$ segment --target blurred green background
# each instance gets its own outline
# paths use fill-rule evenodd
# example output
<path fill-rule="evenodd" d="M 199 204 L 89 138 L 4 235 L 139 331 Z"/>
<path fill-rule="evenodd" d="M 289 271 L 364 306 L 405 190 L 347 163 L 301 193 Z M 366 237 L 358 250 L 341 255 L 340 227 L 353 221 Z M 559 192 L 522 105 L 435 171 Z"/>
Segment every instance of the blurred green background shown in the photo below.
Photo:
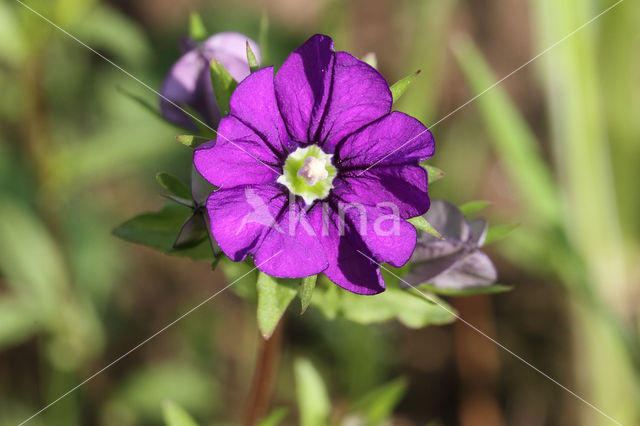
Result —
<path fill-rule="evenodd" d="M 375 51 L 380 70 L 391 84 L 419 68 L 423 71 L 396 107 L 433 126 L 438 151 L 431 163 L 447 171 L 447 177 L 431 186 L 432 195 L 460 203 L 480 199 L 493 203 L 485 212 L 491 222 L 520 227 L 489 250 L 500 270 L 500 282 L 514 286 L 512 293 L 448 300 L 464 318 L 624 425 L 640 424 L 640 196 L 640 3 L 626 0 L 463 109 L 447 117 L 450 112 L 614 4 L 604 0 L 322 0 L 312 1 L 30 0 L 27 4 L 156 89 L 179 54 L 176 43 L 186 33 L 189 11 L 199 10 L 209 31 L 238 30 L 257 40 L 262 13 L 269 17 L 269 56 L 275 65 L 314 32 L 331 34 L 338 48 L 361 57 Z M 0 425 L 18 424 L 224 286 L 226 277 L 208 264 L 169 256 L 115 239 L 110 230 L 135 214 L 162 207 L 154 173 L 164 170 L 187 179 L 192 152 L 175 141 L 176 131 L 118 92 L 119 86 L 156 104 L 154 94 L 13 0 L 1 0 L 0 11 Z M 284 325 L 282 352 L 270 406 L 289 409 L 283 424 L 323 424 L 313 413 L 341 424 L 456 425 L 602 425 L 614 423 L 462 323 L 410 329 L 397 322 L 364 326 L 344 319 L 327 320 L 313 305 L 302 317 L 292 308 Z M 258 345 L 254 306 L 230 291 L 220 295 L 27 423 L 35 425 L 163 425 L 163 404 L 172 400 L 202 424 L 239 424 L 243 418 Z M 350 415 L 352 408 L 368 406 L 361 397 L 400 376 L 375 405 L 383 414 Z"/>

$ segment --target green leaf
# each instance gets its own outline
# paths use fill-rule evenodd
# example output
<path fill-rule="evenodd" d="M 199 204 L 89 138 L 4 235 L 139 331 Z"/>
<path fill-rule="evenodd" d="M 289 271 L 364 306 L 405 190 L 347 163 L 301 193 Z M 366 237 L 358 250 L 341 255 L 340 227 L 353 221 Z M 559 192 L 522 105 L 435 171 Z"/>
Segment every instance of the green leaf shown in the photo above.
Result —
<path fill-rule="evenodd" d="M 114 235 L 127 241 L 150 247 L 170 255 L 186 256 L 196 260 L 213 259 L 210 243 L 206 240 L 191 248 L 176 250 L 173 246 L 183 225 L 192 213 L 192 209 L 184 206 L 172 203 L 166 203 L 164 207 L 158 212 L 146 213 L 135 217 L 122 224 L 113 231 Z"/>
<path fill-rule="evenodd" d="M 409 328 L 420 328 L 432 325 L 441 325 L 450 323 L 455 320 L 454 309 L 444 302 L 432 295 L 427 299 L 421 295 L 417 295 L 412 292 L 391 287 L 384 292 L 374 296 L 364 297 L 343 291 L 342 298 L 342 315 L 347 319 L 366 325 L 384 322 L 396 319 Z M 428 300 L 433 300 L 438 303 L 435 303 Z"/>
<path fill-rule="evenodd" d="M 502 239 L 519 227 L 519 225 L 495 225 L 489 227 L 485 240 L 484 245 L 487 245 Z"/>
<path fill-rule="evenodd" d="M 445 239 L 423 216 L 418 216 L 414 218 L 408 219 L 408 222 L 412 224 L 416 229 L 426 232 L 440 239 Z"/>
<path fill-rule="evenodd" d="M 328 394 L 324 383 L 319 373 L 309 361 L 303 358 L 299 358 L 294 361 L 294 371 L 296 387 L 296 392 L 301 426 L 324 426 L 329 424 L 329 418 L 331 406 Z"/>
<path fill-rule="evenodd" d="M 165 401 L 162 408 L 163 410 L 163 418 L 166 426 L 198 426 L 194 419 L 181 407 L 172 401 Z"/>
<path fill-rule="evenodd" d="M 211 139 L 205 137 L 193 135 L 180 135 L 175 138 L 184 145 L 190 148 L 194 149 Z"/>
<path fill-rule="evenodd" d="M 156 179 L 159 184 L 168 191 L 176 196 L 186 200 L 191 200 L 191 194 L 189 189 L 186 184 L 185 184 L 176 177 L 167 173 L 162 172 L 156 175 Z"/>
<path fill-rule="evenodd" d="M 404 395 L 407 389 L 408 384 L 405 378 L 399 378 L 373 390 L 356 402 L 354 404 L 349 411 L 365 415 L 368 424 L 378 424 L 387 419 L 392 415 L 393 411 Z"/>
<path fill-rule="evenodd" d="M 204 41 L 207 37 L 208 33 L 200 15 L 196 12 L 191 12 L 189 19 L 189 34 L 191 38 L 198 42 Z"/>
<path fill-rule="evenodd" d="M 210 63 L 210 70 L 213 89 L 217 104 L 223 117 L 227 115 L 229 111 L 229 102 L 233 92 L 237 86 L 237 82 L 233 78 L 219 61 L 214 59 Z"/>
<path fill-rule="evenodd" d="M 276 426 L 280 425 L 287 416 L 289 412 L 288 408 L 281 407 L 274 410 L 270 413 L 258 423 L 258 426 Z"/>
<path fill-rule="evenodd" d="M 301 301 L 301 314 L 303 314 L 309 306 L 317 280 L 317 274 L 312 276 L 304 277 L 301 282 L 299 288 L 298 294 Z"/>
<path fill-rule="evenodd" d="M 248 39 L 246 42 L 246 51 L 248 63 L 249 64 L 251 73 L 252 73 L 260 69 L 260 65 L 257 60 L 255 55 L 251 48 Z"/>
<path fill-rule="evenodd" d="M 265 339 L 267 339 L 271 336 L 289 304 L 295 298 L 297 291 L 297 280 L 277 279 L 261 272 L 258 274 L 257 287 L 258 298 L 257 313 L 258 328 Z"/>
<path fill-rule="evenodd" d="M 477 201 L 472 201 L 464 204 L 459 207 L 460 211 L 466 216 L 467 216 L 482 210 L 492 203 L 485 201 L 479 200 Z"/>
<path fill-rule="evenodd" d="M 393 84 L 390 88 L 392 94 L 393 100 L 393 104 L 399 99 L 416 77 L 420 74 L 421 70 L 417 70 L 417 71 L 410 75 L 400 80 Z"/>
<path fill-rule="evenodd" d="M 422 167 L 426 169 L 428 174 L 428 180 L 429 184 L 430 184 L 437 181 L 441 179 L 445 176 L 445 172 L 440 169 L 427 164 L 426 165 L 426 161 L 424 161 L 420 163 Z"/>
<path fill-rule="evenodd" d="M 442 296 L 453 297 L 460 297 L 484 294 L 496 294 L 511 291 L 513 287 L 501 284 L 495 284 L 487 286 L 481 286 L 464 289 L 441 288 L 430 284 L 423 284 L 418 287 L 422 290 L 428 291 Z"/>

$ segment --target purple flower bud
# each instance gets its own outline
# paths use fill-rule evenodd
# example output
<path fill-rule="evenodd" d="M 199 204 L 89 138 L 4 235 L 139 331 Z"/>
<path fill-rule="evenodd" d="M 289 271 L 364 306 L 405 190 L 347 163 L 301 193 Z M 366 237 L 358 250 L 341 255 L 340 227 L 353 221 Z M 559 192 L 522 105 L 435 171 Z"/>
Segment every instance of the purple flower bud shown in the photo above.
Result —
<path fill-rule="evenodd" d="M 259 62 L 261 53 L 255 42 L 243 34 L 232 32 L 224 32 L 213 35 L 199 45 L 189 38 L 184 38 L 180 44 L 180 49 L 187 52 L 172 66 L 162 86 L 160 104 L 161 112 L 165 119 L 180 126 L 193 130 L 197 129 L 193 120 L 184 112 L 171 103 L 187 106 L 198 113 L 204 122 L 215 128 L 220 120 L 220 112 L 216 104 L 211 82 L 209 67 L 209 62 L 214 59 L 218 60 L 235 80 L 241 82 L 250 72 L 246 52 L 246 42 L 248 41 Z"/>

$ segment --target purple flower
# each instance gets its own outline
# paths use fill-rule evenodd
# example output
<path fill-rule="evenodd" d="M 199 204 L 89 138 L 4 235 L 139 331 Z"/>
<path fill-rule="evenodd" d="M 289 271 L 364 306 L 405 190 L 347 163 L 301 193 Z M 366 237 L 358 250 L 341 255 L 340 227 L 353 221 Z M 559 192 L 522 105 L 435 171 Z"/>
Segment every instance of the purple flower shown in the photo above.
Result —
<path fill-rule="evenodd" d="M 418 163 L 434 154 L 432 134 L 418 120 L 399 112 L 391 112 L 392 98 L 387 82 L 375 69 L 347 53 L 334 51 L 332 38 L 316 34 L 291 54 L 275 75 L 272 67 L 256 71 L 239 84 L 230 101 L 230 114 L 220 122 L 218 138 L 203 145 L 194 152 L 195 167 L 209 181 L 220 188 L 209 197 L 207 206 L 212 234 L 222 250 L 234 261 L 240 261 L 251 253 L 260 270 L 275 277 L 296 278 L 324 272 L 330 280 L 348 290 L 360 294 L 374 294 L 384 291 L 385 285 L 377 263 L 385 262 L 399 267 L 408 261 L 415 247 L 417 232 L 406 220 L 428 211 L 427 173 Z"/>
<path fill-rule="evenodd" d="M 243 34 L 232 32 L 222 32 L 214 35 L 205 40 L 201 45 L 197 45 L 193 40 L 187 39 L 181 44 L 186 53 L 172 66 L 162 86 L 160 104 L 161 112 L 165 119 L 173 123 L 186 128 L 195 130 L 196 126 L 189 116 L 166 99 L 180 105 L 185 105 L 198 112 L 202 120 L 214 128 L 220 120 L 220 112 L 216 104 L 209 69 L 209 62 L 214 59 L 219 61 L 236 81 L 242 81 L 250 72 L 246 52 L 247 39 L 259 62 L 260 54 L 257 44 Z"/>
<path fill-rule="evenodd" d="M 430 210 L 426 213 L 425 218 L 434 228 L 444 236 L 446 240 L 441 240 L 426 232 L 422 232 L 411 260 L 414 265 L 409 273 L 404 279 L 413 286 L 428 283 L 440 288 L 455 289 L 463 289 L 494 284 L 497 278 L 497 272 L 489 257 L 478 248 L 484 243 L 487 230 L 487 223 L 485 219 L 477 219 L 469 223 L 463 214 L 455 205 L 443 200 L 433 200 Z"/>

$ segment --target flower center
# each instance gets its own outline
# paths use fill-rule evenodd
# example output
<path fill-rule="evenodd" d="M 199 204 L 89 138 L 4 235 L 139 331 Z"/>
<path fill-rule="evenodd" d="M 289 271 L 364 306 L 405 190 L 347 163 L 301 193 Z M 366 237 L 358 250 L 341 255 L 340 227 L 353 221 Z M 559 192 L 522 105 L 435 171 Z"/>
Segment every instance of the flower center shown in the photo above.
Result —
<path fill-rule="evenodd" d="M 320 180 L 328 178 L 328 172 L 326 169 L 326 159 L 319 159 L 313 156 L 310 156 L 305 159 L 303 167 L 298 170 L 297 175 L 303 177 L 305 180 L 307 185 L 312 186 L 316 184 Z"/>
<path fill-rule="evenodd" d="M 283 173 L 276 181 L 286 186 L 292 194 L 301 196 L 304 200 L 305 204 L 309 205 L 317 199 L 322 199 L 327 197 L 333 187 L 332 182 L 338 172 L 331 162 L 332 154 L 326 154 L 321 148 L 316 145 L 311 145 L 303 148 L 298 148 L 288 156 L 283 167 Z"/>

